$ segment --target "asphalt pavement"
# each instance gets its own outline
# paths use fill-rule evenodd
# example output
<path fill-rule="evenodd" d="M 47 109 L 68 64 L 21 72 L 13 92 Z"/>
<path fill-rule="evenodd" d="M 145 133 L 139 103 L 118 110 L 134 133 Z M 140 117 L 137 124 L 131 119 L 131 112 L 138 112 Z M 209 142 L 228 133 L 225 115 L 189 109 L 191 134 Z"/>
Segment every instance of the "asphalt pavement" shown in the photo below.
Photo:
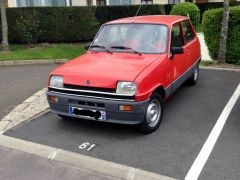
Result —
<path fill-rule="evenodd" d="M 21 103 L 30 96 L 37 92 L 45 87 L 46 87 L 48 79 L 49 73 L 59 65 L 25 65 L 23 66 L 4 66 L 0 67 L 0 119 L 1 119 L 12 110 L 16 106 Z"/>
<path fill-rule="evenodd" d="M 120 125 L 72 119 L 65 120 L 51 113 L 48 113 L 44 115 L 5 133 L 6 135 L 71 151 L 119 163 L 128 165 L 175 178 L 184 179 L 204 143 L 229 99 L 240 82 L 240 72 L 223 71 L 201 70 L 200 80 L 196 86 L 191 86 L 183 85 L 166 103 L 165 112 L 162 124 L 158 130 L 154 133 L 149 135 L 141 135 L 134 127 Z M 239 133 L 239 101 L 238 101 L 214 149 L 201 174 L 199 179 L 222 180 L 228 179 L 231 180 L 239 179 L 240 155 L 239 146 L 240 148 Z"/>
<path fill-rule="evenodd" d="M 1 159 L 0 164 L 0 176 L 2 180 L 57 180 L 61 179 L 62 180 L 77 180 L 81 179 L 86 180 L 112 180 L 116 178 L 107 176 L 97 173 L 91 172 L 71 166 L 58 162 L 46 159 L 26 153 L 6 148 L 0 147 L 0 155 Z"/>

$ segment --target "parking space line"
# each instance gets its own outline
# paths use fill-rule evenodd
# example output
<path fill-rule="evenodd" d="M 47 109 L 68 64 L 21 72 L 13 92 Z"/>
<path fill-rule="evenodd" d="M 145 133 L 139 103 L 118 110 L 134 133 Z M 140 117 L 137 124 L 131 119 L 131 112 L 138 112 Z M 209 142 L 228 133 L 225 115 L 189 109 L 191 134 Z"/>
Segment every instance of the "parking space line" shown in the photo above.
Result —
<path fill-rule="evenodd" d="M 197 180 L 204 166 L 208 159 L 221 132 L 232 110 L 240 95 L 240 84 L 239 84 L 232 96 L 223 110 L 216 123 L 210 134 L 207 139 L 201 150 L 190 169 L 186 177 L 185 176 L 185 180 Z"/>

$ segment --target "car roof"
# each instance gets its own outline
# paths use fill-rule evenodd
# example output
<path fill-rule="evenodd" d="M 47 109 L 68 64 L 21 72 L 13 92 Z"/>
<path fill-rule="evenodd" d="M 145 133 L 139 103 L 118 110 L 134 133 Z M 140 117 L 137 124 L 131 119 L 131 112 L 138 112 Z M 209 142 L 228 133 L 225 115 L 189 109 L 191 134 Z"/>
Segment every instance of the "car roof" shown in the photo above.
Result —
<path fill-rule="evenodd" d="M 105 24 L 110 24 L 127 23 L 147 23 L 160 24 L 164 24 L 168 26 L 170 26 L 175 23 L 181 21 L 188 19 L 190 19 L 189 18 L 185 16 L 169 15 L 150 15 L 146 16 L 139 16 L 124 18 L 111 21 Z"/>

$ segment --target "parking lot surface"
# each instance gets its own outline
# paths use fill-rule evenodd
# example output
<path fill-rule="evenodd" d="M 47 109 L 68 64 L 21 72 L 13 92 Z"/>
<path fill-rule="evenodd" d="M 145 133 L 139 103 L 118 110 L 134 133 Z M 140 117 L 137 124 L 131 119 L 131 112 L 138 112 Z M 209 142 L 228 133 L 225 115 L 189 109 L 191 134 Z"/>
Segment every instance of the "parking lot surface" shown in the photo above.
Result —
<path fill-rule="evenodd" d="M 42 89 L 47 85 L 48 75 L 52 70 L 58 66 L 59 65 L 27 65 L 23 66 L 8 66 L 0 67 L 0 120 L 16 106 L 21 103 L 30 96 L 38 91 Z"/>
<path fill-rule="evenodd" d="M 164 118 L 160 127 L 157 131 L 152 134 L 146 135 L 139 134 L 134 127 L 112 124 L 72 119 L 65 120 L 51 113 L 48 113 L 27 123 L 6 132 L 6 135 L 63 149 L 119 163 L 128 165 L 175 178 L 184 179 L 194 161 L 197 156 L 225 106 L 240 82 L 240 72 L 201 70 L 201 76 L 197 86 L 190 86 L 184 85 L 166 102 Z M 239 135 L 240 117 L 239 113 L 240 105 L 239 99 L 230 116 L 208 161 L 201 174 L 199 179 L 230 179 L 237 180 L 240 176 L 239 172 L 240 162 L 240 144 Z"/>

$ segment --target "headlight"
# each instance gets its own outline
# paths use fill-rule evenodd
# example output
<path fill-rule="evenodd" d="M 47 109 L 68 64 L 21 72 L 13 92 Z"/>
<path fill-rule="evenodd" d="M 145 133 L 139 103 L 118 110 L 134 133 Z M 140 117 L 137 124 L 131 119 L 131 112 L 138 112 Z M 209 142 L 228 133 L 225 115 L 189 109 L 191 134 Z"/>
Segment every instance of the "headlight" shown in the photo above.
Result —
<path fill-rule="evenodd" d="M 137 90 L 137 86 L 136 83 L 132 82 L 118 82 L 117 87 L 116 93 L 118 94 L 129 95 L 135 95 Z"/>
<path fill-rule="evenodd" d="M 50 81 L 50 86 L 58 88 L 63 88 L 63 86 L 64 78 L 61 76 L 51 76 Z"/>

